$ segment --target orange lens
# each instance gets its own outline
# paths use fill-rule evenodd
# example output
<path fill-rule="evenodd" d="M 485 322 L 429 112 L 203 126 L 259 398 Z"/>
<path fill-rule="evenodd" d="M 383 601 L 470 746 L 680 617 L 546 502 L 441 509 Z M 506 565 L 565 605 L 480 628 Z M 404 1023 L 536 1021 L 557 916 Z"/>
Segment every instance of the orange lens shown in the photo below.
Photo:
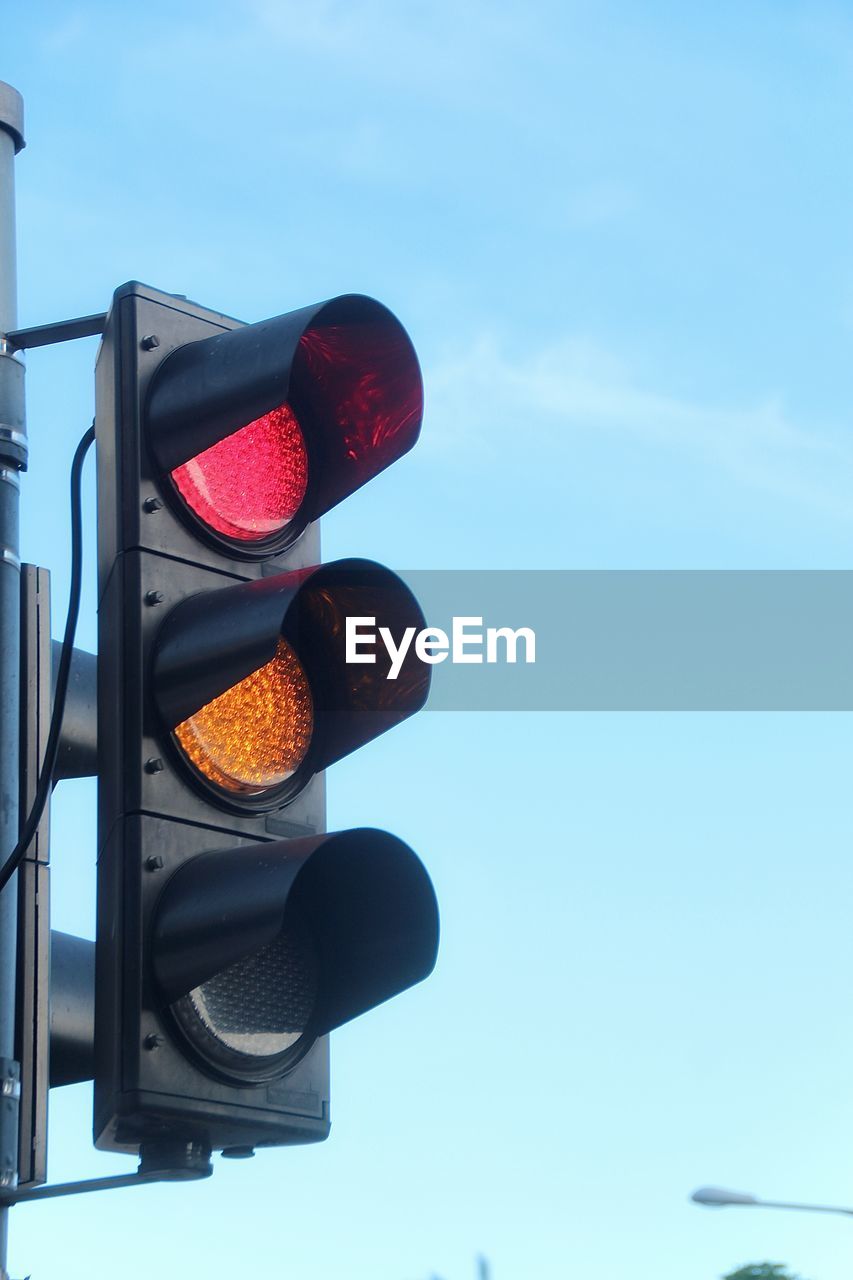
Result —
<path fill-rule="evenodd" d="M 301 665 L 291 647 L 280 637 L 273 659 L 195 713 L 176 727 L 174 736 L 190 760 L 203 775 L 230 793 L 257 794 L 282 783 L 292 776 L 307 754 L 313 732 L 313 706 L 309 684 Z"/>

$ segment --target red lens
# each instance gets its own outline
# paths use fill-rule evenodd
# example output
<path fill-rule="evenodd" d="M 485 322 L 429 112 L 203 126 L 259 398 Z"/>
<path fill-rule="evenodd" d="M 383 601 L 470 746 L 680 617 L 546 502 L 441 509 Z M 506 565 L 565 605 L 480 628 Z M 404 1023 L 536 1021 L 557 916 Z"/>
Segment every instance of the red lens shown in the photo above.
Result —
<path fill-rule="evenodd" d="M 296 515 L 305 498 L 308 479 L 308 461 L 304 438 L 297 419 L 288 405 L 282 405 L 243 427 L 171 472 L 171 477 L 182 498 L 197 517 L 217 533 L 242 542 L 260 542 L 283 531 Z"/>
<path fill-rule="evenodd" d="M 318 425 L 323 435 L 323 468 L 316 485 L 313 501 L 314 512 L 321 514 L 352 493 L 409 450 L 417 438 L 423 414 L 423 391 L 419 365 L 410 341 L 399 323 L 387 314 L 382 318 L 336 324 L 320 322 L 309 327 L 301 338 L 293 366 L 291 385 L 292 400 L 308 421 Z"/>

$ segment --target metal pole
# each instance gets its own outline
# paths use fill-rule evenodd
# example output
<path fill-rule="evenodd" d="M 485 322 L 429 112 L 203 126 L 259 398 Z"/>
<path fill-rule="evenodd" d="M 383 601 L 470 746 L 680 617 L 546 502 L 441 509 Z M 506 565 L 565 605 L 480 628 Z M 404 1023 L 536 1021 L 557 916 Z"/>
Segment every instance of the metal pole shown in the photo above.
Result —
<path fill-rule="evenodd" d="M 744 1193 L 716 1187 L 702 1187 L 690 1195 L 693 1202 L 716 1209 L 724 1207 L 761 1207 L 785 1210 L 839 1214 L 853 1217 L 853 1208 L 793 1202 L 783 1202 L 764 1200 L 750 1193 Z"/>
<path fill-rule="evenodd" d="M 26 465 L 23 367 L 4 336 L 17 328 L 17 293 L 14 168 L 16 154 L 23 146 L 23 101 L 15 89 L 0 81 L 0 761 L 0 866 L 5 862 L 17 842 L 19 827 L 19 755 L 20 571 L 19 548 L 19 473 Z M 14 1187 L 17 1177 L 18 1084 L 15 1051 L 17 885 L 15 876 L 0 895 L 0 1186 Z M 8 1206 L 0 1209 L 0 1278 L 7 1279 Z"/>
<path fill-rule="evenodd" d="M 755 1206 L 786 1210 L 839 1214 L 847 1216 L 853 1216 L 853 1209 L 844 1207 L 800 1203 L 778 1202 L 762 1200 L 756 1200 Z"/>

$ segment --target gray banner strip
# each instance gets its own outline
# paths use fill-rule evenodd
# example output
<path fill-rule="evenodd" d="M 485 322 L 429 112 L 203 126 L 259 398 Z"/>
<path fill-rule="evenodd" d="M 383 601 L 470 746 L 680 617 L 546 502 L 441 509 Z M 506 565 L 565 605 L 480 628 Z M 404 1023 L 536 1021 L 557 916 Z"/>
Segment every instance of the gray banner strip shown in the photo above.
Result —
<path fill-rule="evenodd" d="M 429 624 L 452 635 L 454 618 L 481 618 L 483 625 L 467 624 L 468 633 L 483 632 L 482 645 L 470 641 L 465 652 L 484 657 L 481 663 L 454 663 L 449 657 L 434 666 L 430 710 L 755 710 L 853 711 L 853 571 L 532 571 L 413 571 L 402 574 L 421 603 Z M 535 634 L 535 662 L 525 662 L 525 644 L 519 639 L 515 664 L 505 661 L 505 642 L 496 641 L 498 662 L 486 662 L 486 628 L 530 628 Z"/>

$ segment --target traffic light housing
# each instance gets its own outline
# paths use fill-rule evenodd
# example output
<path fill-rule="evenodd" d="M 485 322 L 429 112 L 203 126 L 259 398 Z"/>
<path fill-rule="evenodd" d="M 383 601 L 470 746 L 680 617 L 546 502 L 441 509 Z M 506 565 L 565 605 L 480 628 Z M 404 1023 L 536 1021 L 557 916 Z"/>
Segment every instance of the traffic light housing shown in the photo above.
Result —
<path fill-rule="evenodd" d="M 395 637 L 425 624 L 418 603 L 397 576 L 376 563 L 350 559 L 320 566 L 317 518 L 412 448 L 420 428 L 422 393 L 418 362 L 408 336 L 393 315 L 374 300 L 350 295 L 250 326 L 134 282 L 116 291 L 97 365 L 99 592 L 98 730 L 99 834 L 95 1062 L 95 1139 L 102 1148 L 142 1152 L 143 1168 L 196 1166 L 208 1152 L 323 1139 L 329 1130 L 328 1032 L 428 975 L 435 960 L 439 923 L 432 885 L 418 858 L 404 842 L 380 830 L 325 832 L 324 769 L 421 708 L 427 697 L 430 669 L 411 652 L 394 680 L 380 650 L 370 666 L 346 663 L 345 620 L 352 615 L 373 617 Z"/>

